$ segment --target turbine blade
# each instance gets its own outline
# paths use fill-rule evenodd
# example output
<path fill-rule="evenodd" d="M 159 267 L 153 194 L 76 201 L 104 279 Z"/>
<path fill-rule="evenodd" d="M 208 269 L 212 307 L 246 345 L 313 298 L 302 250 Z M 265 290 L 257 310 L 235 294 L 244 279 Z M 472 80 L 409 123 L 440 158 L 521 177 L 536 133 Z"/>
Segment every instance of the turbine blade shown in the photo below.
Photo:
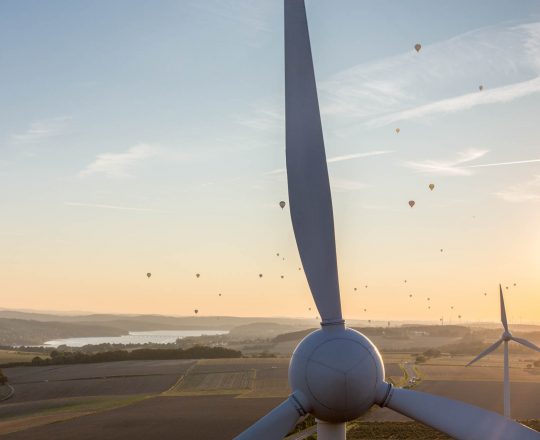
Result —
<path fill-rule="evenodd" d="M 508 326 L 506 313 L 502 288 L 501 284 L 499 285 L 500 289 L 500 298 L 501 316 L 501 320 L 504 328 L 508 333 Z"/>
<path fill-rule="evenodd" d="M 540 347 L 536 346 L 535 344 L 522 338 L 512 337 L 511 339 L 514 341 L 527 347 L 537 351 L 540 352 Z"/>
<path fill-rule="evenodd" d="M 507 439 L 540 440 L 540 433 L 496 413 L 465 403 L 429 394 L 411 390 L 394 388 L 387 400 L 386 406 L 402 414 L 436 429 L 458 440 L 498 440 Z"/>
<path fill-rule="evenodd" d="M 294 428 L 298 421 L 305 413 L 299 403 L 292 394 L 287 400 L 282 403 L 246 430 L 233 439 L 236 440 L 281 440 Z"/>
<path fill-rule="evenodd" d="M 469 366 L 471 365 L 488 354 L 492 352 L 498 348 L 504 340 L 500 339 L 499 340 L 483 351 L 465 366 Z"/>
<path fill-rule="evenodd" d="M 342 316 L 339 291 L 331 194 L 312 58 L 304 0 L 285 0 L 285 78 L 286 100 L 286 156 L 290 212 L 297 245 L 307 279 L 318 310 L 324 324 L 342 322 Z"/>

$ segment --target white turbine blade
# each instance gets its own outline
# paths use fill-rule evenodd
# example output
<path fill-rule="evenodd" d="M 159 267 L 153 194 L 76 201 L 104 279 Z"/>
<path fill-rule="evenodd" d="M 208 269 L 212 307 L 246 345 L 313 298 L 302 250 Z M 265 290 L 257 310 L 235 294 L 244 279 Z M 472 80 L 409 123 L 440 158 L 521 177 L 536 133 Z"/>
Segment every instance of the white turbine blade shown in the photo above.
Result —
<path fill-rule="evenodd" d="M 286 156 L 290 212 L 297 244 L 304 269 L 310 288 L 323 323 L 333 323 L 342 322 L 336 255 L 332 203 L 315 79 L 304 0 L 285 0 L 285 77 L 286 99 Z"/>
<path fill-rule="evenodd" d="M 471 365 L 488 354 L 492 352 L 498 348 L 504 340 L 500 339 L 497 341 L 485 350 L 482 352 L 471 361 L 467 364 L 467 367 Z"/>
<path fill-rule="evenodd" d="M 537 351 L 540 352 L 540 347 L 536 346 L 535 344 L 522 338 L 512 337 L 511 339 L 514 341 L 527 347 Z"/>
<path fill-rule="evenodd" d="M 501 284 L 499 285 L 500 289 L 500 300 L 501 316 L 501 320 L 504 328 L 508 333 L 508 326 L 506 313 L 504 301 L 502 288 Z"/>
<path fill-rule="evenodd" d="M 425 393 L 404 389 L 394 388 L 387 400 L 386 406 L 400 413 L 443 432 L 457 440 L 506 440 L 510 439 L 529 440 L 540 440 L 540 433 L 499 414 L 465 403 Z"/>
<path fill-rule="evenodd" d="M 298 421 L 305 413 L 296 399 L 292 395 L 286 400 L 246 430 L 237 436 L 234 440 L 281 440 L 294 428 Z"/>

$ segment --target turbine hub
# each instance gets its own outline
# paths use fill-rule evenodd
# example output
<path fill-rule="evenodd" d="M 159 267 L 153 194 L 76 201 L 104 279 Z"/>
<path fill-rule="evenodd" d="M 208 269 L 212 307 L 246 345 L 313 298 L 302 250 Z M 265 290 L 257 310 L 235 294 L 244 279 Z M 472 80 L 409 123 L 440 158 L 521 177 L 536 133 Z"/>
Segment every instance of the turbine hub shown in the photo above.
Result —
<path fill-rule="evenodd" d="M 309 412 L 317 418 L 328 422 L 337 423 L 353 420 L 366 412 L 375 403 L 377 392 L 384 380 L 384 366 L 379 352 L 369 339 L 357 331 L 339 326 L 329 326 L 314 332 L 303 339 L 294 352 L 289 366 L 289 381 L 292 389 L 300 391 L 309 402 Z"/>
<path fill-rule="evenodd" d="M 501 338 L 502 340 L 507 342 L 511 340 L 512 338 L 512 336 L 510 332 L 508 331 L 504 331 Z"/>

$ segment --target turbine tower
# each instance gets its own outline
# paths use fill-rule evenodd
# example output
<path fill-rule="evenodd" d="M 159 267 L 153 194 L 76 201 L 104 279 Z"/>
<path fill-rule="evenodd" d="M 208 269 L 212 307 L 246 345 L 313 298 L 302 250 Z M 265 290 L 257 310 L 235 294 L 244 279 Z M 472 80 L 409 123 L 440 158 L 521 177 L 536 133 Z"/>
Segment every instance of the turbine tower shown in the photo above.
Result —
<path fill-rule="evenodd" d="M 384 366 L 381 356 L 372 342 L 362 334 L 345 326 L 341 311 L 331 196 L 304 0 L 285 0 L 286 155 L 290 211 L 297 245 L 307 279 L 322 321 L 321 327 L 304 338 L 293 352 L 289 367 L 289 382 L 293 392 L 285 401 L 238 436 L 235 440 L 280 440 L 288 434 L 302 417 L 309 413 L 317 419 L 318 440 L 345 440 L 345 423 L 361 416 L 375 404 L 389 408 L 441 431 L 458 440 L 514 439 L 527 440 L 540 440 L 540 434 L 500 415 L 471 405 L 429 394 L 395 387 L 385 381 Z"/>
<path fill-rule="evenodd" d="M 511 416 L 510 397 L 509 359 L 508 345 L 509 341 L 514 341 L 531 349 L 540 352 L 540 347 L 525 339 L 514 337 L 509 331 L 503 294 L 502 287 L 500 284 L 500 302 L 501 320 L 504 330 L 499 340 L 498 340 L 467 364 L 468 367 L 473 364 L 488 354 L 494 351 L 504 342 L 504 394 L 504 415 L 509 418 Z"/>

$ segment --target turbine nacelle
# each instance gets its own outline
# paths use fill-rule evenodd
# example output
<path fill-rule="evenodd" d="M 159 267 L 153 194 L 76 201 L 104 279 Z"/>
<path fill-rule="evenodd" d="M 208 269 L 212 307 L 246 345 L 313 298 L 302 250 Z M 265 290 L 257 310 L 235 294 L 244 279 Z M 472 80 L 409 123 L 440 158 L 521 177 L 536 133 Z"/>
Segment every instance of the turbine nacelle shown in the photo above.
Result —
<path fill-rule="evenodd" d="M 318 419 L 334 423 L 344 422 L 354 420 L 369 410 L 374 404 L 383 400 L 389 386 L 384 381 L 384 365 L 380 354 L 372 342 L 358 331 L 342 326 L 335 325 L 324 327 L 311 333 L 302 340 L 292 355 L 289 370 L 289 381 L 295 396 L 300 393 L 298 399 L 302 404 L 304 410 L 312 414 Z"/>
<path fill-rule="evenodd" d="M 513 337 L 512 338 L 512 334 L 508 331 L 504 331 L 502 334 L 501 339 L 506 342 L 511 341 Z"/>

